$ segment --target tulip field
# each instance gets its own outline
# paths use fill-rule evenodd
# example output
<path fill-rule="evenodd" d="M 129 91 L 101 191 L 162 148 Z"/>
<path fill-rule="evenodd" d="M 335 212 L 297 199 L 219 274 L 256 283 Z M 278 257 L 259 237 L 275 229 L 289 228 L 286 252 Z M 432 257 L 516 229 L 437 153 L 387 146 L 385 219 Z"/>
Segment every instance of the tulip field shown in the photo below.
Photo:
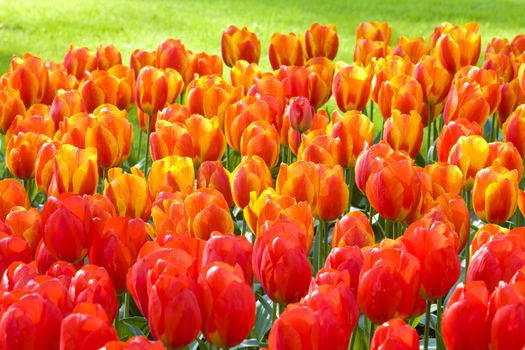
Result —
<path fill-rule="evenodd" d="M 332 24 L 329 15 L 341 20 L 335 5 L 303 26 L 280 20 L 281 13 L 268 12 L 268 21 L 257 24 L 252 14 L 232 14 L 232 23 L 215 29 L 218 21 L 210 18 L 210 28 L 195 28 L 187 36 L 160 35 L 148 20 L 162 14 L 164 3 L 152 2 L 142 36 L 126 33 L 114 42 L 106 41 L 121 23 L 116 17 L 86 42 L 82 33 L 72 33 L 73 43 L 57 48 L 52 39 L 29 48 L 15 23 L 0 23 L 0 32 L 13 32 L 0 47 L 0 350 L 172 350 L 176 349 L 365 350 L 421 349 L 478 350 L 525 350 L 525 183 L 523 179 L 525 152 L 525 33 L 520 32 L 516 13 L 509 14 L 508 25 L 496 23 L 483 30 L 484 19 L 495 10 L 489 3 L 478 8 L 479 21 L 469 21 L 440 7 L 442 16 L 430 28 L 393 21 L 358 19 L 351 29 Z M 68 14 L 80 9 L 67 3 L 54 23 L 57 29 L 68 27 Z M 23 0 L 9 9 L 14 18 L 33 4 Z M 373 1 L 368 11 L 402 13 L 400 8 L 379 9 Z M 30 17 L 19 21 L 20 29 L 38 21 Z M 177 21 L 193 21 L 195 13 Z"/>

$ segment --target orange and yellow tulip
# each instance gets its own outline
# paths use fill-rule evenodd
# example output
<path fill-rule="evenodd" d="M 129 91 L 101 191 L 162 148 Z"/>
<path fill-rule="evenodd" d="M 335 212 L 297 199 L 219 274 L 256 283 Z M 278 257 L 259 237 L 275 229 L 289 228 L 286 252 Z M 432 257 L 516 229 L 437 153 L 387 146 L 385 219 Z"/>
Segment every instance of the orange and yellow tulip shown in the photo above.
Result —
<path fill-rule="evenodd" d="M 187 50 L 180 40 L 168 38 L 158 44 L 156 52 L 156 67 L 162 69 L 170 68 L 176 70 L 181 76 L 185 84 L 188 84 L 193 78 L 191 67 L 191 63 L 193 59 L 193 55 L 191 51 Z"/>
<path fill-rule="evenodd" d="M 513 144 L 518 150 L 523 159 L 525 156 L 525 104 L 522 104 L 510 115 L 503 125 L 503 137 L 504 141 L 513 143 Z"/>
<path fill-rule="evenodd" d="M 260 67 L 255 63 L 250 63 L 244 60 L 239 60 L 232 66 L 230 74 L 230 78 L 231 84 L 235 87 L 241 87 L 244 94 L 246 95 L 248 91 L 254 84 L 256 78 L 262 78 L 262 71 Z"/>
<path fill-rule="evenodd" d="M 130 58 L 130 63 L 129 65 L 130 69 L 134 71 L 135 77 L 138 77 L 140 71 L 143 67 L 148 66 L 155 66 L 156 62 L 156 51 L 149 51 L 138 49 L 132 51 Z"/>
<path fill-rule="evenodd" d="M 135 93 L 135 98 L 137 105 L 142 111 L 151 116 L 152 115 L 166 106 L 174 102 L 181 92 L 184 85 L 181 75 L 175 70 L 168 68 L 163 70 L 148 66 L 141 69 L 137 78 Z"/>
<path fill-rule="evenodd" d="M 97 65 L 96 58 L 96 54 L 88 49 L 87 47 L 75 47 L 74 45 L 70 45 L 64 57 L 63 64 L 68 73 L 73 75 L 79 80 L 83 79 L 85 72 L 90 72 L 96 69 Z"/>
<path fill-rule="evenodd" d="M 389 47 L 387 43 L 383 41 L 376 41 L 365 38 L 357 39 L 354 51 L 354 55 L 353 57 L 354 61 L 364 66 L 368 65 L 373 61 L 380 58 L 384 58 L 388 55 L 389 51 Z"/>
<path fill-rule="evenodd" d="M 317 200 L 313 208 L 314 216 L 319 219 L 325 221 L 330 221 L 334 220 L 343 214 L 348 207 L 349 197 L 348 187 L 344 180 L 342 167 L 339 164 L 332 167 L 323 164 L 319 164 L 315 167 L 319 177 L 318 193 L 316 193 Z"/>
<path fill-rule="evenodd" d="M 270 45 L 268 51 L 270 64 L 275 71 L 283 65 L 288 66 L 303 66 L 305 62 L 304 51 L 302 40 L 300 36 L 294 33 L 285 34 L 275 33 L 270 37 Z"/>
<path fill-rule="evenodd" d="M 388 81 L 385 81 L 380 88 L 378 94 L 378 103 L 381 114 L 385 120 L 391 116 L 394 110 L 398 109 L 401 113 L 408 114 L 415 109 L 421 116 L 423 104 L 423 92 L 421 86 L 415 79 L 408 75 L 397 75 Z"/>
<path fill-rule="evenodd" d="M 467 190 L 471 189 L 474 183 L 474 179 L 479 170 L 486 167 L 489 157 L 489 147 L 486 141 L 480 135 L 470 135 L 468 136 L 461 136 L 450 151 L 448 159 L 449 164 L 457 165 L 462 171 L 465 181 L 465 187 Z"/>
<path fill-rule="evenodd" d="M 221 57 L 213 54 L 209 54 L 202 52 L 194 55 L 191 62 L 190 70 L 193 77 L 197 77 L 209 75 L 213 75 L 222 76 L 223 63 Z"/>
<path fill-rule="evenodd" d="M 13 207 L 5 219 L 5 223 L 12 229 L 14 235 L 23 238 L 28 244 L 32 252 L 35 252 L 42 237 L 42 220 L 40 211 L 36 208 L 25 208 L 22 206 L 16 206 L 18 207 Z"/>
<path fill-rule="evenodd" d="M 256 34 L 251 32 L 245 27 L 240 28 L 234 25 L 230 25 L 222 34 L 221 43 L 221 49 L 222 57 L 226 65 L 230 67 L 236 66 L 236 61 L 243 60 L 249 63 L 253 63 L 258 64 L 261 50 L 260 40 L 257 38 Z"/>
<path fill-rule="evenodd" d="M 12 136 L 7 143 L 6 150 L 6 165 L 10 172 L 20 179 L 28 179 L 34 176 L 35 168 L 35 163 L 39 148 L 46 143 L 51 142 L 51 139 L 45 135 L 32 132 L 27 132 L 25 133 L 21 132 Z"/>
<path fill-rule="evenodd" d="M 525 96 L 519 86 L 519 83 L 517 79 L 513 79 L 511 82 L 505 83 L 501 85 L 501 99 L 499 104 L 497 113 L 499 125 L 502 126 L 506 121 L 511 114 L 516 110 L 518 106 L 525 103 Z"/>
<path fill-rule="evenodd" d="M 357 26 L 356 31 L 356 39 L 360 39 L 364 38 L 375 41 L 380 41 L 385 42 L 388 46 L 391 42 L 392 28 L 385 22 L 381 23 L 376 21 L 371 21 L 369 22 L 362 22 Z"/>
<path fill-rule="evenodd" d="M 111 44 L 109 45 L 100 45 L 98 46 L 95 54 L 97 69 L 102 70 L 108 70 L 112 67 L 116 65 L 122 65 L 122 56 L 120 52 L 116 46 Z"/>
<path fill-rule="evenodd" d="M 159 192 L 164 191 L 179 191 L 185 193 L 189 193 L 193 191 L 195 178 L 193 163 L 191 158 L 174 155 L 172 156 L 168 156 L 153 162 L 151 168 L 148 178 L 148 181 L 151 192 L 153 198 L 156 198 Z"/>
<path fill-rule="evenodd" d="M 4 89 L 0 89 L 0 133 L 5 134 L 10 127 L 12 123 L 17 115 L 24 115 L 26 110 L 22 101 L 20 100 L 18 91 L 10 88 L 6 88 Z"/>
<path fill-rule="evenodd" d="M 422 88 L 424 101 L 428 104 L 432 106 L 442 102 L 446 97 L 450 89 L 452 81 L 452 75 L 445 69 L 441 66 L 436 58 L 429 56 L 424 56 L 414 67 L 413 75 Z"/>
<path fill-rule="evenodd" d="M 243 157 L 239 165 L 231 172 L 231 184 L 233 199 L 235 203 L 240 209 L 244 209 L 250 202 L 250 194 L 253 190 L 258 195 L 264 191 L 267 187 L 273 187 L 274 183 L 269 169 L 263 159 L 256 155 L 249 157 Z"/>
<path fill-rule="evenodd" d="M 171 123 L 167 121 L 161 120 L 156 123 L 155 131 L 150 134 L 150 150 L 153 161 L 159 160 L 172 155 L 176 155 L 182 157 L 188 157 L 193 158 L 196 156 L 195 149 L 199 145 L 195 145 L 195 141 L 189 131 L 180 123 Z"/>
<path fill-rule="evenodd" d="M 393 50 L 392 54 L 395 55 L 400 56 L 413 63 L 416 64 L 420 61 L 423 56 L 428 55 L 430 48 L 427 46 L 423 37 L 417 37 L 410 39 L 403 35 L 398 38 L 398 44 Z"/>
<path fill-rule="evenodd" d="M 447 162 L 451 150 L 461 136 L 477 135 L 481 136 L 482 132 L 480 126 L 475 122 L 468 121 L 467 119 L 461 118 L 444 125 L 436 142 L 437 153 L 438 155 L 438 160 L 441 162 Z"/>
<path fill-rule="evenodd" d="M 17 207 L 22 207 L 26 209 L 30 208 L 30 204 L 28 196 L 22 184 L 14 179 L 4 179 L 0 181 L 0 220 L 5 221 L 7 215 L 8 215 L 12 208 Z"/>
<path fill-rule="evenodd" d="M 340 140 L 331 136 L 326 134 L 324 130 L 314 130 L 306 134 L 301 135 L 301 143 L 297 152 L 298 160 L 309 161 L 318 164 L 324 164 L 332 166 L 340 163 L 340 148 L 341 150 Z"/>
<path fill-rule="evenodd" d="M 192 158 L 193 158 L 194 165 L 198 166 L 202 161 L 213 161 L 220 160 L 222 157 L 226 148 L 226 141 L 222 130 L 221 130 L 219 118 L 215 117 L 208 119 L 199 115 L 193 115 L 185 120 L 184 125 L 187 130 L 193 139 L 194 151 Z"/>
<path fill-rule="evenodd" d="M 519 179 L 522 177 L 524 172 L 523 161 L 516 147 L 510 142 L 493 142 L 489 144 L 489 158 L 486 164 L 495 165 L 500 165 L 510 170 L 517 170 Z"/>
<path fill-rule="evenodd" d="M 34 104 L 52 102 L 50 101 L 45 101 L 46 97 L 51 99 L 55 96 L 46 96 L 48 88 L 49 77 L 49 73 L 44 61 L 42 59 L 31 54 L 26 54 L 21 58 L 14 56 L 10 65 L 10 70 L 8 74 L 8 85 L 13 89 L 19 91 L 20 97 L 27 109 Z"/>
<path fill-rule="evenodd" d="M 421 147 L 423 136 L 423 126 L 420 115 L 414 110 L 407 114 L 402 113 L 398 110 L 394 110 L 389 118 L 385 122 L 384 127 L 383 138 L 394 150 L 406 152 L 411 158 L 416 158 L 419 153 Z"/>
<path fill-rule="evenodd" d="M 361 111 L 367 104 L 370 98 L 372 77 L 363 67 L 356 64 L 352 64 L 343 67 L 335 74 L 332 88 L 335 99 L 340 110 L 344 112 L 351 110 L 356 110 Z"/>
<path fill-rule="evenodd" d="M 197 188 L 212 188 L 218 190 L 223 196 L 230 207 L 233 203 L 232 193 L 230 183 L 230 172 L 226 169 L 224 167 L 220 161 L 203 161 L 199 167 L 197 174 Z"/>
<path fill-rule="evenodd" d="M 270 169 L 276 165 L 279 159 L 280 145 L 279 135 L 274 126 L 263 120 L 253 121 L 243 132 L 241 139 L 241 155 L 250 157 L 255 155 L 262 158 Z"/>
<path fill-rule="evenodd" d="M 449 164 L 445 162 L 438 162 L 426 166 L 425 171 L 431 179 L 432 187 L 432 195 L 434 199 L 444 193 L 450 193 L 460 195 L 463 188 L 464 182 L 463 174 L 461 170 L 458 166 Z"/>
<path fill-rule="evenodd" d="M 67 91 L 63 90 L 59 90 L 56 95 L 51 105 L 50 111 L 50 115 L 53 120 L 55 124 L 55 128 L 58 128 L 61 121 L 65 120 L 64 119 L 82 111 L 82 97 L 81 93 L 77 90 L 73 90 Z"/>
<path fill-rule="evenodd" d="M 336 26 L 331 24 L 327 25 L 323 25 L 319 23 L 313 23 L 310 28 L 306 31 L 304 36 L 305 48 L 307 55 L 307 59 L 318 57 L 325 57 L 333 61 L 337 53 L 339 45 L 339 40 L 336 28 Z"/>
<path fill-rule="evenodd" d="M 375 236 L 367 216 L 362 211 L 351 211 L 340 219 L 336 221 L 333 232 L 332 241 L 332 247 L 350 247 L 355 246 L 362 248 L 373 245 L 375 242 Z"/>
<path fill-rule="evenodd" d="M 316 57 L 311 59 L 305 64 L 308 71 L 308 80 L 309 100 L 316 110 L 317 109 L 323 106 L 329 99 L 332 93 L 332 84 L 334 73 L 334 63 L 325 57 Z"/>

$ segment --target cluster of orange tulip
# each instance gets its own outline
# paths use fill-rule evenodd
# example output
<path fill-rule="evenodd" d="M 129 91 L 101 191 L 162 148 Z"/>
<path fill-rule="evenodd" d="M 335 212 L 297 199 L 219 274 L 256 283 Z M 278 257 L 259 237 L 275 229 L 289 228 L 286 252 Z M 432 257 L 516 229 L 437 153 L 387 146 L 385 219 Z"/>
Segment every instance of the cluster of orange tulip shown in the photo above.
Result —
<path fill-rule="evenodd" d="M 127 67 L 115 45 L 99 46 L 96 51 L 71 45 L 62 62 L 48 62 L 31 54 L 13 58 L 8 72 L 0 77 L 0 131 L 6 141 L 2 151 L 6 166 L 0 185 L 0 349 L 144 349 L 215 348 L 324 349 L 416 349 L 429 347 L 431 332 L 438 349 L 524 349 L 525 343 L 525 239 L 523 178 L 525 150 L 525 35 L 489 41 L 480 69 L 481 38 L 475 22 L 462 26 L 444 23 L 436 27 L 429 39 L 400 37 L 393 47 L 391 29 L 386 23 L 368 22 L 358 25 L 353 63 L 334 62 L 340 42 L 335 26 L 315 23 L 303 34 L 273 34 L 268 51 L 272 72 L 258 66 L 262 43 L 248 28 L 228 27 L 221 36 L 222 56 L 188 51 L 180 40 L 168 39 L 159 43 L 156 51 L 134 50 Z M 132 148 L 134 121 L 140 126 L 138 147 Z M 374 128 L 374 109 L 382 115 L 382 128 Z M 332 94 L 338 110 L 328 111 Z M 223 64 L 230 68 L 230 78 L 223 77 Z"/>

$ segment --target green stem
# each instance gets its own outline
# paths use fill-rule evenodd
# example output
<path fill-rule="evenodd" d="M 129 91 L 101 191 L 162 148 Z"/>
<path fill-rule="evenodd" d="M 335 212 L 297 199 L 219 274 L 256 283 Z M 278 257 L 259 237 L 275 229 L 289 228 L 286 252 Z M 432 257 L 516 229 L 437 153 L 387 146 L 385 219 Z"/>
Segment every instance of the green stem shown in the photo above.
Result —
<path fill-rule="evenodd" d="M 441 331 L 442 313 L 442 308 L 443 298 L 438 298 L 437 303 L 437 326 L 436 324 L 437 332 L 435 332 L 441 336 Z M 438 349 L 442 348 L 441 347 L 440 342 L 437 342 Z"/>
<path fill-rule="evenodd" d="M 292 153 L 291 148 L 292 147 L 288 146 L 287 151 L 287 164 L 290 164 L 292 160 Z"/>
<path fill-rule="evenodd" d="M 369 349 L 370 347 L 371 346 L 374 333 L 374 329 L 375 327 L 374 323 L 370 320 L 370 324 L 369 341 Z"/>
<path fill-rule="evenodd" d="M 358 326 L 356 325 L 353 332 L 352 332 L 348 349 L 350 350 L 354 349 L 356 335 Z"/>
<path fill-rule="evenodd" d="M 430 318 L 430 310 L 432 302 L 429 300 L 427 300 L 426 305 L 425 320 L 424 339 L 424 350 L 428 350 L 429 338 Z"/>
<path fill-rule="evenodd" d="M 242 236 L 245 236 L 246 234 L 246 221 L 243 214 L 242 223 Z"/>
<path fill-rule="evenodd" d="M 129 317 L 130 301 L 130 296 L 128 292 L 124 293 L 124 318 L 128 318 Z"/>
<path fill-rule="evenodd" d="M 436 118 L 433 122 L 433 132 L 434 134 L 432 142 L 436 139 L 437 139 L 441 130 L 442 126 L 439 127 L 439 131 L 438 128 L 438 122 Z"/>
<path fill-rule="evenodd" d="M 373 103 L 374 103 L 372 99 L 371 98 L 369 105 L 369 113 L 370 121 L 373 122 L 373 115 L 374 107 Z"/>
<path fill-rule="evenodd" d="M 226 170 L 230 171 L 230 147 L 228 143 L 227 142 L 226 151 L 226 162 L 225 166 Z"/>
<path fill-rule="evenodd" d="M 345 169 L 345 179 L 348 186 L 349 193 L 349 197 L 347 209 L 347 212 L 350 211 L 352 205 L 352 201 L 354 182 L 354 169 L 352 168 L 349 168 Z"/>
<path fill-rule="evenodd" d="M 383 138 L 384 128 L 385 120 L 386 119 L 382 118 L 382 125 L 380 133 L 380 140 L 384 139 Z"/>
<path fill-rule="evenodd" d="M 277 304 L 278 303 L 274 302 L 272 304 L 272 323 L 273 325 L 277 317 Z"/>
<path fill-rule="evenodd" d="M 496 141 L 499 140 L 499 134 L 500 130 L 499 126 L 497 127 L 496 128 Z"/>
<path fill-rule="evenodd" d="M 143 133 L 141 129 L 139 127 L 139 140 L 137 154 L 139 158 L 140 156 L 142 147 L 142 143 Z M 138 162 L 138 159 L 137 160 Z"/>
<path fill-rule="evenodd" d="M 496 114 L 495 112 L 492 116 L 492 120 L 490 136 L 489 140 L 492 142 L 493 140 L 494 142 L 495 132 Z"/>
<path fill-rule="evenodd" d="M 468 231 L 465 252 L 465 268 L 467 272 L 469 270 L 468 269 L 470 261 L 470 240 L 471 242 L 470 236 L 471 238 L 470 232 L 470 228 Z M 471 195 L 469 191 L 465 191 L 466 203 L 467 207 L 470 212 L 471 208 Z M 465 272 L 465 279 L 467 274 Z"/>
<path fill-rule="evenodd" d="M 430 164 L 431 157 L 430 157 L 429 153 L 431 145 L 431 137 L 432 127 L 432 123 L 428 123 L 427 128 L 427 157 L 426 164 Z"/>
<path fill-rule="evenodd" d="M 330 247 L 328 239 L 328 223 L 325 221 L 323 221 L 324 227 L 323 231 L 325 243 L 324 241 L 324 250 L 323 259 L 321 262 L 321 267 L 325 265 L 324 264 L 329 253 L 330 249 Z"/>
<path fill-rule="evenodd" d="M 146 144 L 145 156 L 144 169 L 144 175 L 147 179 L 148 171 L 149 150 L 150 138 L 151 130 L 152 118 L 152 114 L 148 115 L 148 126 Z"/>

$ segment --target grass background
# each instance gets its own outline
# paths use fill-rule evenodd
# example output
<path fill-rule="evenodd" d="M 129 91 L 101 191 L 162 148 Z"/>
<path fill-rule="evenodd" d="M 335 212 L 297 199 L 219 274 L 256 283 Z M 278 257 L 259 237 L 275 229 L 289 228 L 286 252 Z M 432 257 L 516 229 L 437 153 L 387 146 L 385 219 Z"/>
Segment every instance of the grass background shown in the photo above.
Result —
<path fill-rule="evenodd" d="M 494 36 L 511 38 L 518 33 L 525 32 L 525 21 L 523 21 L 524 1 L 511 0 L 499 1 L 448 0 L 444 1 L 383 1 L 373 0 L 357 1 L 349 0 L 327 1 L 320 0 L 254 1 L 213 0 L 175 1 L 152 0 L 148 1 L 130 0 L 79 0 L 62 2 L 45 0 L 0 0 L 0 74 L 7 70 L 12 55 L 31 52 L 48 60 L 61 61 L 70 43 L 95 49 L 99 44 L 113 43 L 122 51 L 125 64 L 134 48 L 154 49 L 159 41 L 169 37 L 180 38 L 187 47 L 195 52 L 203 51 L 220 54 L 220 39 L 223 31 L 229 24 L 246 25 L 260 37 L 262 45 L 261 66 L 269 69 L 267 51 L 270 35 L 275 32 L 303 32 L 314 22 L 336 24 L 340 38 L 339 60 L 352 61 L 355 29 L 359 22 L 372 20 L 387 21 L 393 29 L 393 44 L 399 35 L 428 37 L 436 25 L 444 21 L 463 24 L 469 21 L 479 21 L 483 42 L 483 51 L 487 42 Z"/>

